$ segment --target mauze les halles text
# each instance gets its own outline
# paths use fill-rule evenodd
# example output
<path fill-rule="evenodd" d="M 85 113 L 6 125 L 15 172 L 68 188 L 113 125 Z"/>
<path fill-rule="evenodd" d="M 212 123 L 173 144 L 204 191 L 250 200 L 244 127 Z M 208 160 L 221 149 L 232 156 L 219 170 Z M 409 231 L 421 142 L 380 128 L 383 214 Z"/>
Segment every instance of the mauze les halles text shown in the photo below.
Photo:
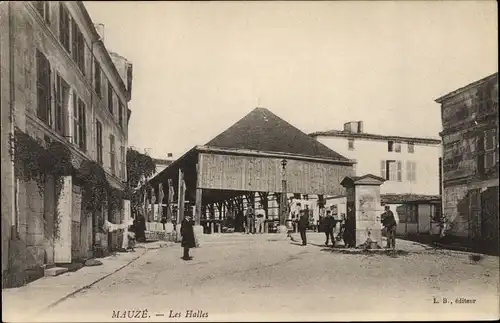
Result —
<path fill-rule="evenodd" d="M 125 319 L 134 318 L 139 319 L 143 319 L 150 318 L 151 316 L 147 309 L 136 309 L 134 310 L 113 310 L 112 314 L 112 318 Z M 168 314 L 167 318 L 208 318 L 208 313 L 201 310 L 195 310 L 191 309 L 183 311 L 175 311 L 171 309 Z M 158 313 L 154 316 L 165 316 L 164 314 Z"/>

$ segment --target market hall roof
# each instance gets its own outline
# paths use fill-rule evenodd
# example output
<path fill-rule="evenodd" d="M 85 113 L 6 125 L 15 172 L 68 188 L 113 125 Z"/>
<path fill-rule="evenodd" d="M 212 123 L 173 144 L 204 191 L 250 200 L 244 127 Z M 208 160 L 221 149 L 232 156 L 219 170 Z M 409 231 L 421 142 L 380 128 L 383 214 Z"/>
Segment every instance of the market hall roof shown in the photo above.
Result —
<path fill-rule="evenodd" d="M 250 150 L 264 152 L 274 152 L 302 156 L 318 157 L 340 161 L 348 161 L 350 160 L 334 151 L 274 114 L 266 108 L 256 108 L 233 125 L 210 141 L 204 146 L 231 149 L 237 149 Z"/>
<path fill-rule="evenodd" d="M 196 186 L 196 166 L 198 153 L 208 153 L 255 156 L 293 159 L 335 164 L 352 165 L 354 162 L 329 148 L 274 114 L 266 108 L 256 108 L 226 130 L 211 140 L 205 145 L 195 146 L 148 181 L 154 185 L 162 182 L 166 182 L 168 178 L 172 179 L 175 187 L 177 184 L 179 167 L 184 169 L 186 181 L 190 187 Z"/>

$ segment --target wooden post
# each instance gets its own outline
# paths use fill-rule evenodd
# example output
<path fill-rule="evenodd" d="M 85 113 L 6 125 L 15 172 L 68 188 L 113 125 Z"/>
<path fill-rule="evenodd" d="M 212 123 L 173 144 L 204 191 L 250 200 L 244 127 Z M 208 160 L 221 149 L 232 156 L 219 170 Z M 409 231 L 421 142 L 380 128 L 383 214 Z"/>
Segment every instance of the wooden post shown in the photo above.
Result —
<path fill-rule="evenodd" d="M 179 226 L 184 217 L 184 197 L 185 193 L 184 188 L 184 184 L 183 173 L 181 169 L 179 169 L 178 193 L 178 204 L 177 219 L 177 223 Z"/>
<path fill-rule="evenodd" d="M 201 214 L 202 196 L 202 189 L 200 188 L 196 188 L 196 192 L 195 209 L 195 225 L 200 225 L 201 221 Z"/>

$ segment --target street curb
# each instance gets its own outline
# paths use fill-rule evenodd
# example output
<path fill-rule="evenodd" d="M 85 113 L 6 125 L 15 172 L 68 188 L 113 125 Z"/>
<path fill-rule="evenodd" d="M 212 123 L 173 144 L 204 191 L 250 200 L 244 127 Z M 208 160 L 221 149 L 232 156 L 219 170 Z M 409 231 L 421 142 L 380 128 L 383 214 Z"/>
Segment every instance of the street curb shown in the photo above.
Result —
<path fill-rule="evenodd" d="M 91 283 L 81 287 L 67 295 L 56 301 L 43 308 L 38 314 L 42 314 L 45 310 L 52 308 L 56 306 L 67 299 L 75 295 L 84 290 L 89 288 L 108 277 L 116 273 L 122 269 L 128 266 L 135 261 L 144 255 L 150 249 L 144 249 L 144 251 L 139 255 L 120 267 L 112 272 L 107 274 Z"/>

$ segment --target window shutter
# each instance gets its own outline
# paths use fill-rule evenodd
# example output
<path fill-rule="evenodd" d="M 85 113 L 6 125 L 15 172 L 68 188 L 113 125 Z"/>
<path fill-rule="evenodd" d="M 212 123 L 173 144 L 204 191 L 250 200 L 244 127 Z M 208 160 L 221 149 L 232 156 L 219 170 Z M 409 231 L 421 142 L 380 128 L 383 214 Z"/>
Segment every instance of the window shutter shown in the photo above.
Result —
<path fill-rule="evenodd" d="M 413 181 L 416 182 L 417 174 L 417 163 L 416 161 L 412 163 L 413 167 Z"/>
<path fill-rule="evenodd" d="M 397 161 L 397 181 L 401 182 L 402 180 L 402 163 L 401 161 Z"/>
<path fill-rule="evenodd" d="M 381 160 L 380 165 L 381 177 L 385 179 L 387 179 L 386 172 L 386 162 L 385 160 Z"/>
<path fill-rule="evenodd" d="M 483 174 L 485 169 L 484 168 L 484 135 L 482 132 L 480 135 L 476 137 L 476 142 L 477 162 L 477 170 L 479 174 Z"/>

